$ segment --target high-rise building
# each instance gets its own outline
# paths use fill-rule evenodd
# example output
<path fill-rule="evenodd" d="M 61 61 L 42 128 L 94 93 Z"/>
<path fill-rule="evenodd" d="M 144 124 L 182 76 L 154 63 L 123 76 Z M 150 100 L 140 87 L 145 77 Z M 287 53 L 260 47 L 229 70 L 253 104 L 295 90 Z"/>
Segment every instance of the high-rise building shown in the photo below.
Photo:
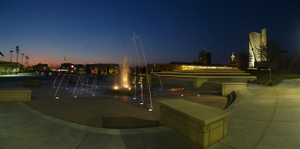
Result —
<path fill-rule="evenodd" d="M 267 46 L 266 48 L 267 40 L 266 29 L 262 29 L 261 32 L 261 34 L 256 32 L 253 32 L 249 33 L 249 67 L 255 67 L 255 63 L 263 61 L 267 61 Z"/>
<path fill-rule="evenodd" d="M 230 61 L 230 65 L 237 65 L 236 61 L 236 57 L 234 56 L 234 52 L 232 52 L 231 60 Z"/>
<path fill-rule="evenodd" d="M 206 52 L 202 50 L 199 52 L 199 63 L 203 65 L 210 65 L 211 63 L 211 52 Z"/>

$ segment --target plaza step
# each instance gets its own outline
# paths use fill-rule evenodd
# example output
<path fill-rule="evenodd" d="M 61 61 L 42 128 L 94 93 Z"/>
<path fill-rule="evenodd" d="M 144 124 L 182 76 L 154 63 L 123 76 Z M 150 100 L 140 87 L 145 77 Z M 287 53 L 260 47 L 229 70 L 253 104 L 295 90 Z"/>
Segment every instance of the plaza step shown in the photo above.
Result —
<path fill-rule="evenodd" d="M 200 94 L 216 94 L 220 95 L 222 92 L 222 88 L 221 83 L 215 82 L 205 82 L 201 85 L 203 86 L 200 86 L 199 91 Z"/>

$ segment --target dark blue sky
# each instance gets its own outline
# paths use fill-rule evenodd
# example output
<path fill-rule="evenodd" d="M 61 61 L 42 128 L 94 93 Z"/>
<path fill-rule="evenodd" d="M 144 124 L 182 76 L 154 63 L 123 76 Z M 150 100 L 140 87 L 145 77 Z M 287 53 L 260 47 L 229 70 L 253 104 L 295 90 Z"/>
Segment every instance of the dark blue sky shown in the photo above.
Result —
<path fill-rule="evenodd" d="M 14 50 L 17 45 L 21 48 L 19 52 L 29 56 L 30 64 L 44 63 L 56 65 L 62 63 L 65 54 L 68 62 L 77 63 L 119 63 L 123 61 L 123 57 L 127 56 L 132 64 L 134 60 L 135 50 L 132 38 L 134 32 L 141 38 L 145 52 L 147 63 L 168 63 L 172 61 L 191 62 L 197 60 L 199 50 L 212 51 L 212 63 L 219 63 L 228 64 L 232 52 L 248 52 L 248 34 L 253 31 L 260 32 L 262 28 L 267 28 L 267 38 L 275 40 L 280 44 L 284 50 L 293 51 L 300 50 L 300 1 L 296 0 L 292 1 L 287 0 L 278 2 L 257 0 L 243 1 L 217 1 L 183 0 L 179 1 L 173 0 L 159 1 L 151 0 L 147 1 L 141 0 L 132 1 L 128 0 L 114 0 L 82 1 L 68 0 L 50 1 L 42 0 L 33 1 L 23 0 L 19 1 L 13 0 L 0 0 L 0 50 L 4 55 L 0 60 L 10 61 L 10 50 Z M 138 43 L 140 61 L 144 61 L 141 48 Z M 16 61 L 16 53 L 14 52 L 12 61 Z"/>

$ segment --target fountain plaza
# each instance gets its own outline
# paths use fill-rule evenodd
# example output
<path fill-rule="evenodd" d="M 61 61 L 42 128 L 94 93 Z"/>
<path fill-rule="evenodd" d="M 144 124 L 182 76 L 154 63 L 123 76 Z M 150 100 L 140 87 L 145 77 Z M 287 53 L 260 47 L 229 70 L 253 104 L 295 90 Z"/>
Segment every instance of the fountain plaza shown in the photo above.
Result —
<path fill-rule="evenodd" d="M 153 111 L 149 112 L 149 100 L 145 97 L 145 105 L 140 105 L 140 99 L 133 100 L 134 95 L 128 95 L 114 94 L 105 89 L 110 88 L 113 81 L 102 80 L 98 77 L 97 88 L 93 97 L 88 89 L 87 84 L 77 88 L 76 92 L 77 98 L 73 98 L 72 86 L 76 84 L 69 84 L 69 89 L 63 88 L 56 94 L 61 98 L 57 99 L 53 96 L 57 88 L 53 88 L 52 84 L 56 76 L 51 76 L 47 77 L 34 74 L 21 74 L 17 76 L 0 76 L 0 88 L 30 88 L 32 92 L 31 102 L 27 102 L 1 101 L 0 108 L 0 148 L 6 149 L 15 148 L 200 148 L 172 128 L 167 126 L 158 126 L 159 116 L 160 115 L 158 101 L 164 100 L 183 99 L 205 105 L 221 109 L 227 104 L 227 99 L 219 95 L 201 95 L 199 98 L 197 89 L 187 85 L 189 83 L 183 84 L 184 80 L 177 80 L 180 85 L 166 84 L 162 91 L 159 84 L 152 84 L 153 106 Z M 230 111 L 231 115 L 228 118 L 228 136 L 209 147 L 209 149 L 232 148 L 299 148 L 299 142 L 300 108 L 299 93 L 300 79 L 292 79 L 290 80 L 285 80 L 277 86 L 273 87 L 250 84 L 247 85 L 247 90 L 240 91 L 236 91 L 236 101 L 228 108 L 224 111 Z M 41 87 L 22 86 L 22 79 L 35 79 L 42 80 Z M 61 81 L 58 78 L 56 85 Z M 93 80 L 91 75 L 89 80 Z"/>
<path fill-rule="evenodd" d="M 0 148 L 101 148 L 200 148 L 175 129 L 167 125 L 160 125 L 160 108 L 159 101 L 170 101 L 180 99 L 222 110 L 228 103 L 227 97 L 221 96 L 220 92 L 214 92 L 206 94 L 201 91 L 201 87 L 193 87 L 193 81 L 188 77 L 161 76 L 143 75 L 139 76 L 127 75 L 128 84 L 119 81 L 121 76 L 98 76 L 74 74 L 63 74 L 55 76 L 44 76 L 33 74 L 20 74 L 16 76 L 0 76 L 0 88 L 28 88 L 32 89 L 31 101 L 0 101 Z M 285 80 L 277 86 L 273 87 L 250 84 L 247 84 L 247 90 L 235 91 L 236 99 L 234 103 L 223 111 L 232 113 L 228 118 L 228 136 L 209 146 L 210 149 L 227 148 L 298 148 L 299 144 L 300 106 L 298 89 L 300 85 L 300 79 Z M 116 83 L 125 90 L 134 90 L 136 84 L 140 88 L 139 92 L 122 93 L 114 92 Z M 41 86 L 23 86 L 23 79 L 36 80 L 41 80 Z M 67 82 L 68 78 L 77 78 L 76 82 Z M 210 115 L 204 112 L 198 115 Z M 149 77 L 150 86 L 146 81 Z"/>

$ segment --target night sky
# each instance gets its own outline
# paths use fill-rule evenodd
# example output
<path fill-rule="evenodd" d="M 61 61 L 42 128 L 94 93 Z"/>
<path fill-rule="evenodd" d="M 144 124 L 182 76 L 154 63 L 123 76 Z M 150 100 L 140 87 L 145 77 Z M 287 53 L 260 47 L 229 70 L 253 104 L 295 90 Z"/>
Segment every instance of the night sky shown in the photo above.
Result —
<path fill-rule="evenodd" d="M 131 65 L 134 64 L 136 51 L 133 40 L 134 34 L 141 38 L 147 63 L 168 63 L 172 61 L 183 62 L 191 62 L 196 61 L 200 50 L 212 52 L 212 63 L 229 64 L 231 53 L 248 52 L 248 34 L 254 31 L 260 33 L 263 28 L 267 28 L 267 38 L 275 40 L 281 45 L 283 50 L 292 51 L 300 50 L 300 0 L 269 1 L 257 0 L 243 1 L 245 0 L 232 1 L 222 0 L 218 1 L 186 0 L 157 0 L 138 0 L 134 1 L 126 0 L 109 0 L 87 1 L 63 0 L 54 1 L 40 0 L 35 1 L 23 0 L 0 0 L 0 51 L 5 55 L 0 57 L 0 61 L 10 61 L 10 50 L 14 50 L 12 61 L 16 61 L 16 46 L 20 46 L 20 52 L 28 56 L 30 65 L 35 65 L 40 62 L 56 66 L 63 62 L 65 55 L 68 62 L 77 64 L 94 63 L 121 63 L 126 55 Z M 140 43 L 137 44 L 140 63 L 144 62 L 143 52 Z M 19 63 L 22 58 L 19 54 Z"/>

